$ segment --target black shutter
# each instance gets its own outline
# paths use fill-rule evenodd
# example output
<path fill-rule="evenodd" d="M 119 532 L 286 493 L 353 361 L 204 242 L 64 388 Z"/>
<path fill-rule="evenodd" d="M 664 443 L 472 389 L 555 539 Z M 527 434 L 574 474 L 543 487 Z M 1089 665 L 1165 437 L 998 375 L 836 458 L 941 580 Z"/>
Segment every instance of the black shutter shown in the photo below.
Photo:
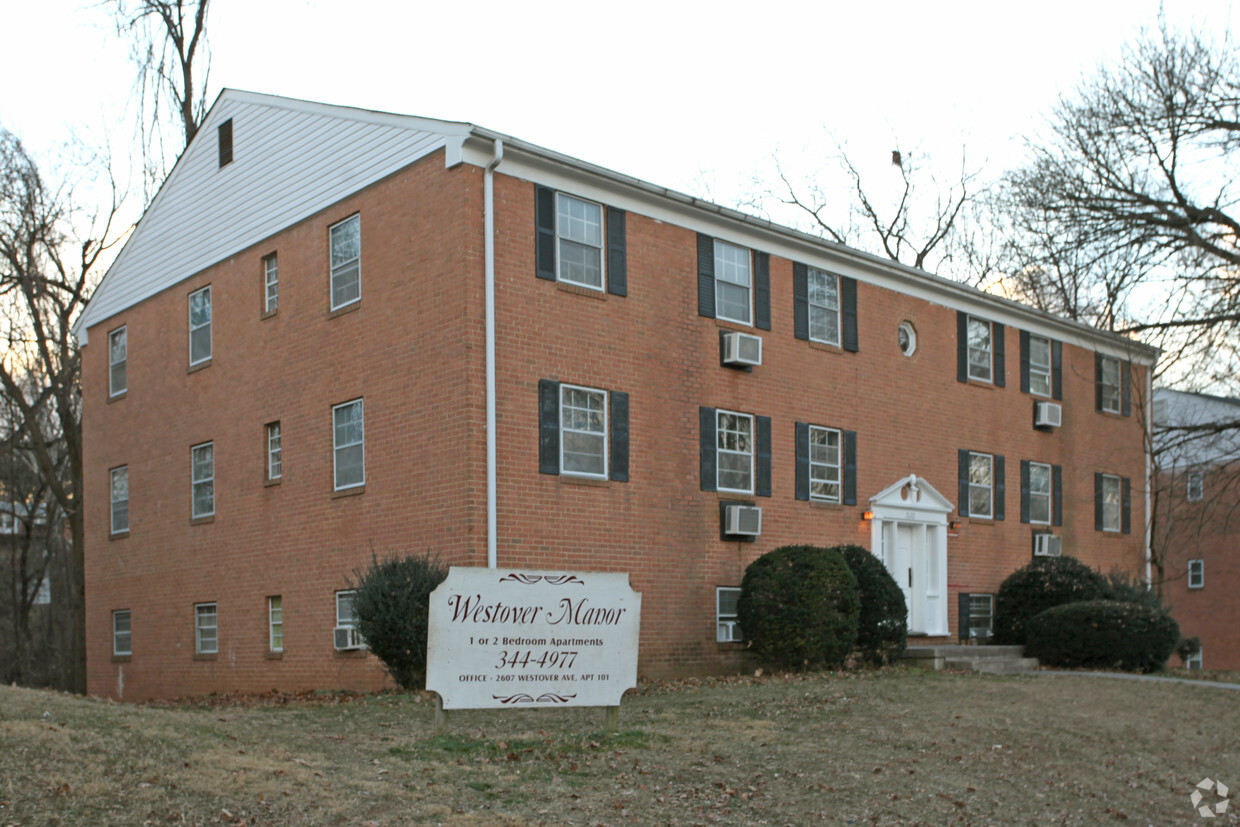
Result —
<path fill-rule="evenodd" d="M 1124 476 L 1121 480 L 1122 501 L 1121 506 L 1122 510 L 1121 515 L 1121 529 L 1122 533 L 1127 534 L 1131 532 L 1131 489 L 1130 478 Z"/>
<path fill-rule="evenodd" d="M 771 418 L 767 416 L 755 416 L 756 436 L 756 467 L 755 492 L 757 496 L 770 497 L 772 492 Z"/>
<path fill-rule="evenodd" d="M 755 327 L 764 330 L 771 330 L 770 305 L 770 292 L 769 253 L 755 251 L 753 254 L 754 274 Z"/>
<path fill-rule="evenodd" d="M 1030 523 L 1030 461 L 1026 460 L 1020 460 L 1020 484 L 1021 490 L 1020 513 L 1020 522 L 1025 523 Z"/>
<path fill-rule="evenodd" d="M 1131 405 L 1130 401 L 1131 393 L 1131 363 L 1126 361 L 1120 362 L 1121 380 L 1121 414 L 1126 417 L 1131 415 Z"/>
<path fill-rule="evenodd" d="M 1005 363 L 1005 327 L 1001 323 L 993 322 L 992 327 L 993 379 L 994 386 L 1005 387 L 1006 380 Z"/>
<path fill-rule="evenodd" d="M 1022 393 L 1030 393 L 1029 369 L 1030 363 L 1030 335 L 1028 331 L 1020 330 L 1020 389 Z"/>
<path fill-rule="evenodd" d="M 1005 460 L 1003 455 L 993 455 L 994 488 L 994 519 L 1000 521 L 1005 520 Z"/>
<path fill-rule="evenodd" d="M 1063 526 L 1063 517 L 1062 466 L 1058 465 L 1052 465 L 1052 524 L 1055 526 Z"/>
<path fill-rule="evenodd" d="M 809 439 L 810 429 L 808 423 L 796 422 L 795 429 L 796 461 L 795 466 L 795 499 L 800 500 L 810 500 L 809 459 L 810 450 Z"/>
<path fill-rule="evenodd" d="M 626 231 L 626 211 L 608 207 L 606 211 L 607 217 L 607 289 L 610 294 L 627 297 L 627 254 Z"/>
<path fill-rule="evenodd" d="M 1103 411 L 1103 356 L 1099 353 L 1095 353 L 1095 407 L 1096 411 Z"/>
<path fill-rule="evenodd" d="M 1062 383 L 1062 343 L 1057 341 L 1052 341 L 1051 345 L 1052 357 L 1052 398 L 1056 400 L 1062 400 L 1063 396 Z"/>
<path fill-rule="evenodd" d="M 841 312 L 841 336 L 842 346 L 845 351 L 858 352 L 857 283 L 855 279 L 846 277 L 839 276 Z"/>
<path fill-rule="evenodd" d="M 957 311 L 958 376 L 958 382 L 968 383 L 968 371 L 967 314 L 962 311 Z"/>
<path fill-rule="evenodd" d="M 793 263 L 794 318 L 794 338 L 807 341 L 809 337 L 808 271 L 807 265 L 799 263 Z"/>
<path fill-rule="evenodd" d="M 548 187 L 536 186 L 536 274 L 537 278 L 556 281 L 555 226 L 555 192 Z"/>
<path fill-rule="evenodd" d="M 842 430 L 843 456 L 844 461 L 843 472 L 843 484 L 842 499 L 844 505 L 856 505 L 857 473 L 857 436 L 855 431 Z"/>
<path fill-rule="evenodd" d="M 629 397 L 628 393 L 612 391 L 610 395 L 610 480 L 622 482 L 629 482 Z"/>
<path fill-rule="evenodd" d="M 958 594 L 958 631 L 960 640 L 967 640 L 969 635 L 971 608 L 971 594 L 962 592 Z"/>
<path fill-rule="evenodd" d="M 716 412 L 714 408 L 706 407 L 700 407 L 700 486 L 702 491 L 715 491 L 717 487 L 716 478 Z"/>
<path fill-rule="evenodd" d="M 699 233 L 697 237 L 698 267 L 698 293 L 699 315 L 711 318 L 716 317 L 715 302 L 714 243 L 714 239 L 709 236 Z"/>
<path fill-rule="evenodd" d="M 963 517 L 969 517 L 969 486 L 970 452 L 966 450 L 958 450 L 958 512 Z"/>
<path fill-rule="evenodd" d="M 1103 504 L 1103 475 L 1100 473 L 1094 473 L 1095 483 L 1094 501 L 1095 509 L 1095 531 L 1102 531 L 1104 527 Z"/>
<path fill-rule="evenodd" d="M 560 392 L 560 383 L 552 380 L 539 380 L 539 472 L 546 474 L 560 474 L 559 400 Z"/>

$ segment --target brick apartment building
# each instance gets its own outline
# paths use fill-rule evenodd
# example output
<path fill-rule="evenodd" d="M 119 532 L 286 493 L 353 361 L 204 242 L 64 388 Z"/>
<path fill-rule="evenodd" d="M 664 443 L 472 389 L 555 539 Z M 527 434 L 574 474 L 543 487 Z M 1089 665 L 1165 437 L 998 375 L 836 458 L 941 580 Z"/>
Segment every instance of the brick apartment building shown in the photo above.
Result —
<path fill-rule="evenodd" d="M 1155 350 L 928 274 L 551 152 L 478 127 L 225 90 L 106 277 L 78 327 L 83 347 L 88 669 L 90 692 L 132 699 L 231 690 L 380 687 L 383 669 L 350 632 L 349 575 L 373 554 L 434 552 L 453 565 L 626 572 L 643 598 L 639 672 L 650 677 L 735 670 L 743 664 L 743 635 L 733 622 L 735 591 L 750 560 L 784 543 L 860 543 L 880 555 L 906 590 L 912 631 L 934 641 L 985 628 L 999 582 L 1039 550 L 1069 553 L 1098 568 L 1145 573 L 1147 473 L 1141 407 Z"/>

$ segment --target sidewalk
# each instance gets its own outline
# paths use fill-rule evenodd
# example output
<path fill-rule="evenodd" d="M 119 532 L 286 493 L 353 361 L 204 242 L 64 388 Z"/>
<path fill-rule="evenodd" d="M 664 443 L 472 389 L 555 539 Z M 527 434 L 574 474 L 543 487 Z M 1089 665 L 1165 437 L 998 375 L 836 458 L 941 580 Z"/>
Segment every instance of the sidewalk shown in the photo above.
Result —
<path fill-rule="evenodd" d="M 1038 670 L 1028 674 L 1034 675 L 1061 676 L 1079 676 L 1123 679 L 1158 682 L 1166 682 L 1223 689 L 1240 691 L 1240 684 L 1214 681 L 1196 680 L 1127 673 L 1056 670 Z"/>

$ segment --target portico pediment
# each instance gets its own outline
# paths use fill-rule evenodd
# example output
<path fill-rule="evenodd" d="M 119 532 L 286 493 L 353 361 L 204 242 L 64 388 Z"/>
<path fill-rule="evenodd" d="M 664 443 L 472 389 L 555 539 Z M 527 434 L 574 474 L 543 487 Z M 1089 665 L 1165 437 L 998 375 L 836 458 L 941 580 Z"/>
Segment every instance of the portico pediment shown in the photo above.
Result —
<path fill-rule="evenodd" d="M 870 498 L 871 509 L 875 511 L 892 511 L 917 514 L 919 519 L 945 519 L 946 514 L 954 510 L 955 506 L 944 497 L 928 482 L 913 473 L 889 486 Z"/>

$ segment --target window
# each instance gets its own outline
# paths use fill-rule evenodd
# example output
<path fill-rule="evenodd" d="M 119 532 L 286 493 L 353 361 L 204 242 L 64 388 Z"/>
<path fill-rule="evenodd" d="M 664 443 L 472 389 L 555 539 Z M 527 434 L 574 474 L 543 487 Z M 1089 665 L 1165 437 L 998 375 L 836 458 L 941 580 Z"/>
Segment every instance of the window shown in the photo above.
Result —
<path fill-rule="evenodd" d="M 32 600 L 33 605 L 49 605 L 51 602 L 51 585 L 49 576 L 46 572 L 40 580 L 38 585 L 34 592 Z"/>
<path fill-rule="evenodd" d="M 556 225 L 558 274 L 559 281 L 599 290 L 603 290 L 603 246 L 603 209 L 600 205 L 570 196 L 563 193 L 557 193 Z"/>
<path fill-rule="evenodd" d="M 278 308 L 278 260 L 276 252 L 263 258 L 264 282 L 264 313 L 269 314 L 275 313 Z"/>
<path fill-rule="evenodd" d="M 330 227 L 331 310 L 335 310 L 360 300 L 360 215 L 355 215 Z"/>
<path fill-rule="evenodd" d="M 195 604 L 195 618 L 196 654 L 218 654 L 218 625 L 217 604 L 213 603 Z"/>
<path fill-rule="evenodd" d="M 1029 340 L 1029 393 L 1049 398 L 1052 394 L 1052 366 L 1051 355 L 1052 349 L 1050 340 L 1043 337 L 1030 335 Z"/>
<path fill-rule="evenodd" d="M 222 168 L 233 161 L 233 120 L 230 118 L 222 123 L 218 128 L 218 145 L 219 167 Z"/>
<path fill-rule="evenodd" d="M 128 656 L 132 654 L 131 615 L 130 610 L 116 610 L 112 612 L 113 628 L 113 656 Z"/>
<path fill-rule="evenodd" d="M 1198 645 L 1197 650 L 1185 658 L 1185 665 L 1188 670 L 1203 670 L 1203 655 L 1204 645 Z"/>
<path fill-rule="evenodd" d="M 128 474 L 127 465 L 110 470 L 110 492 L 111 534 L 126 533 L 129 529 L 129 507 Z"/>
<path fill-rule="evenodd" d="M 750 287 L 750 250 L 715 239 L 714 245 L 715 299 L 716 318 L 747 324 L 751 324 Z"/>
<path fill-rule="evenodd" d="M 334 487 L 336 491 L 363 486 L 365 482 L 364 447 L 364 421 L 363 400 L 359 399 L 333 406 L 334 482 Z"/>
<path fill-rule="evenodd" d="M 720 410 L 716 414 L 717 460 L 716 490 L 744 493 L 752 493 L 754 489 L 753 480 L 753 416 Z"/>
<path fill-rule="evenodd" d="M 810 499 L 831 502 L 841 502 L 841 435 L 838 430 L 813 426 L 809 426 L 809 441 Z"/>
<path fill-rule="evenodd" d="M 109 333 L 109 390 L 110 396 L 117 396 L 127 391 L 127 327 L 123 326 Z"/>
<path fill-rule="evenodd" d="M 273 596 L 267 598 L 268 606 L 269 630 L 269 648 L 271 652 L 283 652 L 282 596 Z"/>
<path fill-rule="evenodd" d="M 717 642 L 740 642 L 744 640 L 742 631 L 738 621 L 737 607 L 741 589 L 734 587 L 716 587 L 716 608 Z"/>
<path fill-rule="evenodd" d="M 836 346 L 840 346 L 840 307 L 839 280 L 837 276 L 811 267 L 807 270 L 809 313 L 809 336 L 810 340 Z"/>
<path fill-rule="evenodd" d="M 968 468 L 968 515 L 972 517 L 993 518 L 993 460 L 992 455 L 970 452 Z"/>
<path fill-rule="evenodd" d="M 336 627 L 357 628 L 357 619 L 354 608 L 355 589 L 336 592 Z"/>
<path fill-rule="evenodd" d="M 266 477 L 268 481 L 275 481 L 282 477 L 281 423 L 277 421 L 267 424 L 266 429 Z"/>
<path fill-rule="evenodd" d="M 906 320 L 900 323 L 897 330 L 897 343 L 902 353 L 906 356 L 911 356 L 916 352 L 917 346 L 917 336 L 915 327 L 911 322 Z"/>
<path fill-rule="evenodd" d="M 618 296 L 627 296 L 626 212 L 622 210 L 592 202 L 540 186 L 535 186 L 536 246 L 535 250 L 536 274 L 538 278 L 603 291 Z"/>
<path fill-rule="evenodd" d="M 607 479 L 607 393 L 603 391 L 562 384 L 560 409 L 561 423 L 561 449 L 560 466 L 562 474 Z"/>
<path fill-rule="evenodd" d="M 211 517 L 214 513 L 214 476 L 213 443 L 209 442 L 192 447 L 192 518 Z"/>
<path fill-rule="evenodd" d="M 1029 522 L 1036 524 L 1049 524 L 1051 520 L 1052 480 L 1052 467 L 1048 464 L 1032 462 L 1028 465 L 1029 481 Z"/>
<path fill-rule="evenodd" d="M 211 289 L 209 286 L 190 294 L 189 299 L 190 361 L 191 366 L 209 361 L 212 357 L 212 337 L 211 330 L 212 312 Z"/>
<path fill-rule="evenodd" d="M 7 534 L 12 534 L 16 533 L 16 519 L 13 513 L 6 511 L 0 512 L 0 533 Z"/>
<path fill-rule="evenodd" d="M 1193 589 L 1199 589 L 1204 587 L 1204 559 L 1193 559 L 1188 561 L 1188 588 Z"/>
<path fill-rule="evenodd" d="M 1099 356 L 1099 409 L 1105 412 L 1121 414 L 1121 361 L 1113 357 Z"/>
<path fill-rule="evenodd" d="M 967 323 L 968 378 L 974 380 L 992 382 L 992 349 L 991 326 L 989 322 L 969 316 Z"/>
<path fill-rule="evenodd" d="M 1197 502 L 1203 500 L 1203 472 L 1198 471 L 1188 472 L 1187 479 L 1187 500 L 1190 502 Z"/>
<path fill-rule="evenodd" d="M 1102 531 L 1117 532 L 1121 531 L 1121 478 L 1114 476 L 1101 475 Z"/>
<path fill-rule="evenodd" d="M 984 594 L 970 593 L 969 598 L 968 630 L 970 639 L 989 639 L 993 634 L 993 618 L 994 596 L 990 594 Z"/>

